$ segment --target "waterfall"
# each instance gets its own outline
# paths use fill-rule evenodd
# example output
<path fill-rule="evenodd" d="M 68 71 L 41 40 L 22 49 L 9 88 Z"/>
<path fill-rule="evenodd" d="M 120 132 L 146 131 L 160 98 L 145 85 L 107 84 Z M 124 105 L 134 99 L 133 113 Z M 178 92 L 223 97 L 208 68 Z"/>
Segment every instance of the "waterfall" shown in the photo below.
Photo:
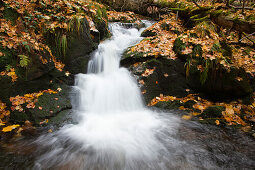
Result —
<path fill-rule="evenodd" d="M 178 119 L 174 117 L 169 125 L 159 115 L 145 108 L 137 82 L 127 69 L 119 66 L 121 55 L 127 48 L 142 40 L 140 35 L 143 30 L 138 30 L 134 28 L 127 29 L 116 23 L 113 23 L 109 25 L 112 33 L 112 38 L 101 43 L 98 48 L 94 53 L 88 65 L 88 74 L 78 74 L 75 78 L 75 87 L 79 93 L 75 110 L 76 113 L 79 118 L 78 124 L 72 125 L 67 125 L 50 138 L 39 138 L 40 143 L 49 143 L 56 146 L 49 152 L 44 154 L 38 159 L 36 167 L 55 167 L 72 162 L 76 169 L 165 169 L 163 162 L 164 160 L 162 153 L 167 153 L 164 144 L 159 139 L 159 137 L 166 126 L 177 126 Z M 65 147 L 61 145 L 58 143 L 64 143 Z"/>

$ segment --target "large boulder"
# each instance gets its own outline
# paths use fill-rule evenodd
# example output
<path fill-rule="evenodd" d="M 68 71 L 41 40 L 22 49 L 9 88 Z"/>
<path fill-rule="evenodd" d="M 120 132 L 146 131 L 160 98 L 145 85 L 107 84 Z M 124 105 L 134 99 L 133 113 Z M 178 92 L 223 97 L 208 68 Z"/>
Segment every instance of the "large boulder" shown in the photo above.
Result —
<path fill-rule="evenodd" d="M 1 87 L 0 99 L 9 106 L 10 110 L 11 103 L 9 99 L 10 97 L 14 97 L 18 95 L 22 96 L 29 93 L 37 92 L 48 89 L 57 90 L 55 89 L 60 88 L 63 90 L 57 94 L 45 94 L 39 97 L 35 109 L 25 109 L 25 112 L 19 112 L 15 111 L 11 113 L 10 121 L 21 123 L 27 120 L 37 124 L 41 121 L 52 117 L 63 111 L 72 107 L 70 102 L 68 85 L 73 85 L 74 81 L 74 74 L 86 72 L 88 63 L 90 57 L 90 53 L 94 51 L 101 40 L 107 36 L 108 32 L 107 24 L 102 22 L 97 23 L 99 32 L 94 34 L 96 36 L 92 36 L 93 32 L 91 32 L 87 21 L 84 19 L 79 30 L 79 32 L 75 31 L 68 33 L 67 38 L 67 47 L 65 56 L 60 56 L 58 46 L 56 43 L 55 35 L 50 33 L 44 36 L 54 55 L 66 65 L 65 70 L 69 71 L 71 75 L 65 75 L 65 71 L 60 71 L 55 68 L 53 63 L 51 62 L 44 64 L 38 59 L 40 57 L 34 57 L 32 62 L 27 70 L 21 68 L 17 72 L 26 76 L 22 80 L 21 75 L 16 82 L 12 83 L 10 78 L 6 76 L 0 78 L 0 89 Z M 39 105 L 41 109 L 39 109 Z"/>
<path fill-rule="evenodd" d="M 140 58 L 140 61 L 143 61 L 142 64 L 133 64 L 134 61 L 139 61 L 139 56 L 132 56 L 132 58 L 128 57 L 123 58 L 122 63 L 130 69 L 136 76 L 141 85 L 141 89 L 144 95 L 145 102 L 148 103 L 155 97 L 161 94 L 182 97 L 186 96 L 189 93 L 185 90 L 189 88 L 185 75 L 184 63 L 180 59 L 173 60 L 162 57 L 155 59 L 149 58 L 146 61 L 145 58 Z M 148 75 L 144 76 L 143 75 L 146 69 L 154 69 L 153 73 Z M 128 65 L 128 61 L 130 62 Z"/>

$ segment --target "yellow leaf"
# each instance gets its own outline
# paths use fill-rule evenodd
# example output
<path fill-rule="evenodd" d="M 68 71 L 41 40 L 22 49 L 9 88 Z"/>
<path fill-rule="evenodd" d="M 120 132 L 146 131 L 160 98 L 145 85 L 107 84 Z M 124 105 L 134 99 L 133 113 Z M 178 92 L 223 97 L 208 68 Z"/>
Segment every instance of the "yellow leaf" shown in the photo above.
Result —
<path fill-rule="evenodd" d="M 192 114 L 193 116 L 197 116 L 201 114 L 202 113 L 197 112 L 193 112 Z"/>
<path fill-rule="evenodd" d="M 20 126 L 21 125 L 16 124 L 18 125 L 14 125 L 8 126 L 2 129 L 3 132 L 9 132 L 16 128 Z"/>
<path fill-rule="evenodd" d="M 182 119 L 187 120 L 191 119 L 192 116 L 188 115 L 184 115 L 183 114 Z"/>
<path fill-rule="evenodd" d="M 220 124 L 219 120 L 217 120 L 215 121 L 216 125 L 219 125 Z"/>
<path fill-rule="evenodd" d="M 184 106 L 180 106 L 179 109 L 181 110 L 185 110 Z"/>
<path fill-rule="evenodd" d="M 246 127 L 242 127 L 241 130 L 245 132 L 249 132 L 252 128 L 251 126 L 244 126 Z"/>

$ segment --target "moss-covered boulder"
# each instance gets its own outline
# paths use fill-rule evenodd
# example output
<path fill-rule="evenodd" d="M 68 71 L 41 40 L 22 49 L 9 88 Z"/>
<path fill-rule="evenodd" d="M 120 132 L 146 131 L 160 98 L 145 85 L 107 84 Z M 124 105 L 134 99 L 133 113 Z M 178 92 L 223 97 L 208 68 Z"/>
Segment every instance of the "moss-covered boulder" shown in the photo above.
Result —
<path fill-rule="evenodd" d="M 162 109 L 170 110 L 177 109 L 181 106 L 183 106 L 183 105 L 179 100 L 175 100 L 173 101 L 161 101 L 154 105 L 156 107 Z"/>
<path fill-rule="evenodd" d="M 207 108 L 201 113 L 203 114 L 199 115 L 204 118 L 221 118 L 222 116 L 222 111 L 226 110 L 225 109 L 225 107 L 221 106 L 211 106 Z"/>
<path fill-rule="evenodd" d="M 152 99 L 161 94 L 180 97 L 183 97 L 187 95 L 186 89 L 190 88 L 189 87 L 186 80 L 185 74 L 184 63 L 179 59 L 174 60 L 161 57 L 157 58 L 153 58 L 153 56 L 149 57 L 143 57 L 142 53 L 124 54 L 124 57 L 121 62 L 123 64 L 131 70 L 138 78 L 138 82 L 145 82 L 141 86 L 141 90 L 143 91 L 145 102 L 149 103 Z M 147 76 L 142 76 L 146 69 L 153 69 L 153 73 Z M 142 60 L 142 64 L 138 64 L 130 65 L 136 62 L 141 62 Z"/>
<path fill-rule="evenodd" d="M 251 95 L 253 90 L 252 88 L 252 84 L 247 74 L 243 69 L 237 68 L 231 68 L 230 71 L 223 68 L 219 70 L 217 70 L 209 69 L 207 73 L 207 78 L 205 82 L 201 84 L 201 77 L 202 75 L 200 71 L 199 71 L 195 68 L 191 68 L 190 73 L 188 80 L 190 87 L 199 92 L 203 93 L 210 98 L 214 100 L 224 100 L 228 99 L 245 98 L 246 96 L 250 96 L 250 93 Z"/>
<path fill-rule="evenodd" d="M 147 29 L 143 31 L 141 35 L 143 37 L 150 37 L 155 36 L 158 34 L 155 32 L 152 31 L 154 30 Z"/>
<path fill-rule="evenodd" d="M 35 108 L 28 109 L 24 107 L 24 112 L 20 112 L 16 111 L 12 112 L 10 117 L 10 121 L 17 123 L 21 123 L 27 120 L 28 120 L 36 124 L 38 124 L 44 120 L 56 116 L 60 111 L 71 109 L 72 107 L 69 97 L 69 88 L 68 86 L 59 86 L 59 88 L 61 87 L 62 90 L 56 94 L 51 94 L 45 93 L 41 96 L 38 98 L 38 102 L 35 103 Z"/>

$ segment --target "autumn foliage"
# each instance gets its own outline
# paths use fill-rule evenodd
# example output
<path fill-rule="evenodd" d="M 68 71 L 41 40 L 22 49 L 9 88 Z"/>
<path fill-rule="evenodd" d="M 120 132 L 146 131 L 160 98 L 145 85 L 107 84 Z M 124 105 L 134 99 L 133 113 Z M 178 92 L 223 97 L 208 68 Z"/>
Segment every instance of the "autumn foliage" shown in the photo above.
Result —
<path fill-rule="evenodd" d="M 1 0 L 0 5 L 0 78 L 7 77 L 11 79 L 10 86 L 21 78 L 23 79 L 25 74 L 21 74 L 22 70 L 29 70 L 31 66 L 38 63 L 38 61 L 45 65 L 51 63 L 53 63 L 56 69 L 63 72 L 65 64 L 61 61 L 63 61 L 64 56 L 56 56 L 54 50 L 47 44 L 46 35 L 49 33 L 56 35 L 60 32 L 61 42 L 60 46 L 64 52 L 60 54 L 65 56 L 67 42 L 62 40 L 68 38 L 66 37 L 69 32 L 79 32 L 81 29 L 81 25 L 83 22 L 87 22 L 91 31 L 98 32 L 95 21 L 102 20 L 107 23 L 107 17 L 104 5 L 91 0 L 71 0 L 63 1 L 59 0 L 55 1 L 47 0 L 34 0 L 30 1 L 18 0 L 14 1 L 10 0 Z M 11 111 L 15 111 L 23 112 L 27 109 L 35 108 L 35 104 L 40 96 L 46 93 L 52 94 L 58 92 L 50 89 L 22 95 L 23 96 L 10 97 L 11 106 L 7 107 L 7 105 L 0 100 L 0 126 L 4 126 L 8 125 L 7 121 Z M 7 132 L 19 126 L 13 125 L 5 127 L 2 131 Z M 67 77 L 70 73 L 66 70 L 66 75 Z"/>

